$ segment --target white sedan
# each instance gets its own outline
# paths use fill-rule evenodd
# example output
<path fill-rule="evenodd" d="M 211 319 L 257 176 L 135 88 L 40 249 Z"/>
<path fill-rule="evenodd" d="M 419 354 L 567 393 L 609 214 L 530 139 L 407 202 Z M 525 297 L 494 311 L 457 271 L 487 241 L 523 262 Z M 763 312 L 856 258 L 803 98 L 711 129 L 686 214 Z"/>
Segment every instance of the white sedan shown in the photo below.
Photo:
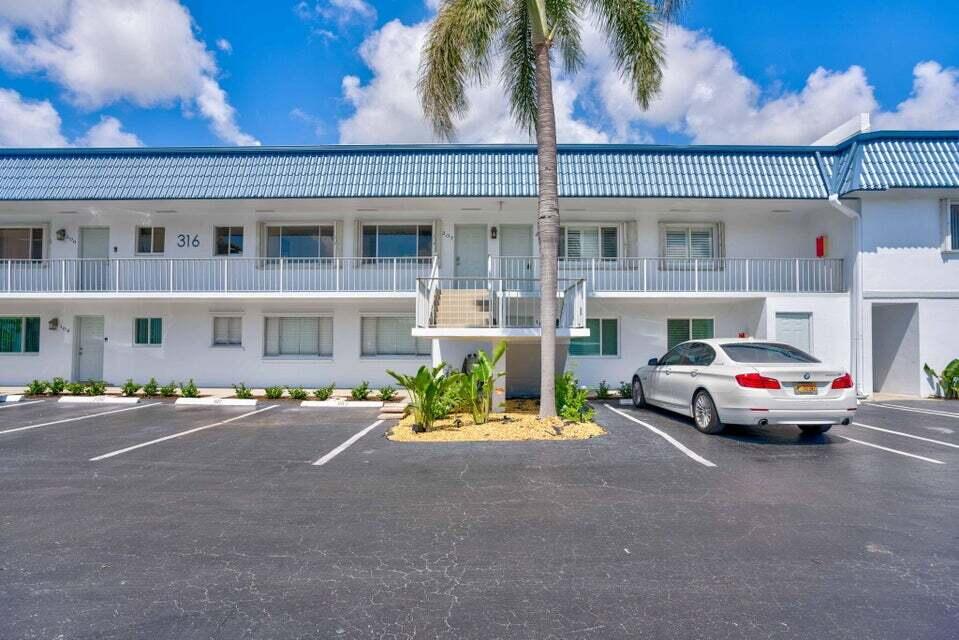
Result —
<path fill-rule="evenodd" d="M 638 408 L 650 404 L 692 417 L 698 430 L 709 435 L 721 432 L 726 424 L 757 425 L 796 425 L 806 434 L 822 434 L 834 424 L 849 424 L 858 408 L 858 401 L 851 374 L 824 364 L 809 354 L 786 344 L 745 339 L 711 339 L 685 342 L 676 346 L 661 358 L 649 360 L 648 365 L 637 370 L 632 381 L 633 405 Z"/>

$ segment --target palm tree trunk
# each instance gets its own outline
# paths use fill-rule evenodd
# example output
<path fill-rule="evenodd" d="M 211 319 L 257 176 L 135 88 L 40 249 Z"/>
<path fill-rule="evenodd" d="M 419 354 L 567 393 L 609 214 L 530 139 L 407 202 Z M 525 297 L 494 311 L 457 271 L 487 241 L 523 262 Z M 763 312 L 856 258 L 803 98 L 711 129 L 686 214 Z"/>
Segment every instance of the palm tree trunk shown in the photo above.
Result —
<path fill-rule="evenodd" d="M 555 397 L 555 382 L 558 250 L 559 232 L 559 219 L 556 124 L 553 100 L 549 42 L 536 43 L 537 126 L 536 131 L 538 151 L 538 228 L 541 269 L 541 372 L 540 417 L 546 418 L 556 416 Z"/>

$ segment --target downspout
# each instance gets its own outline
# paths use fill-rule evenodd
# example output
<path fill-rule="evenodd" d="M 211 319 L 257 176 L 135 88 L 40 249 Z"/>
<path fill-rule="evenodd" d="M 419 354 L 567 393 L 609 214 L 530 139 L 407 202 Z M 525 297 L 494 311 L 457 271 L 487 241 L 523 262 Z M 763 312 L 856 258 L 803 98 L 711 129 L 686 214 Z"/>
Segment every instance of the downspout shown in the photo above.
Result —
<path fill-rule="evenodd" d="M 841 202 L 838 193 L 831 193 L 828 197 L 828 204 L 854 222 L 854 254 L 855 258 L 854 269 L 851 280 L 852 359 L 852 374 L 856 384 L 857 394 L 861 399 L 866 397 L 862 385 L 862 373 L 865 367 L 864 359 L 863 330 L 863 298 L 862 294 L 863 280 L 862 250 L 863 242 L 863 234 L 861 213 Z"/>

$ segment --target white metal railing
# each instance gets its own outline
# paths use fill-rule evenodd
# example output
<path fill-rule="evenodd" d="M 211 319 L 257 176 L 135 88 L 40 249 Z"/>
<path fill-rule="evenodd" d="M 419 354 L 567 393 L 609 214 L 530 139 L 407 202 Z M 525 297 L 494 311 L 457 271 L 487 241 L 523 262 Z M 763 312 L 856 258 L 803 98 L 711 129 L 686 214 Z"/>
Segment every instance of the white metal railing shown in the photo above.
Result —
<path fill-rule="evenodd" d="M 509 282 L 500 278 L 433 277 L 419 279 L 417 283 L 416 322 L 418 328 L 540 328 L 540 283 L 534 280 L 524 281 L 518 286 L 515 278 Z M 557 328 L 582 328 L 586 326 L 586 286 L 583 279 L 573 281 L 559 281 L 557 296 Z"/>
<path fill-rule="evenodd" d="M 4 260 L 0 260 L 0 293 L 40 293 L 75 292 L 166 293 L 355 292 L 415 292 L 417 279 L 436 273 L 436 258 L 252 258 L 168 259 L 136 259 Z"/>
<path fill-rule="evenodd" d="M 560 259 L 558 266 L 558 277 L 562 279 L 584 279 L 591 292 L 708 292 L 835 293 L 847 291 L 841 259 L 760 258 L 673 259 L 669 258 L 637 258 L 606 259 Z M 503 279 L 509 289 L 517 290 L 539 277 L 541 260 L 537 257 L 490 257 L 489 262 L 490 276 Z"/>

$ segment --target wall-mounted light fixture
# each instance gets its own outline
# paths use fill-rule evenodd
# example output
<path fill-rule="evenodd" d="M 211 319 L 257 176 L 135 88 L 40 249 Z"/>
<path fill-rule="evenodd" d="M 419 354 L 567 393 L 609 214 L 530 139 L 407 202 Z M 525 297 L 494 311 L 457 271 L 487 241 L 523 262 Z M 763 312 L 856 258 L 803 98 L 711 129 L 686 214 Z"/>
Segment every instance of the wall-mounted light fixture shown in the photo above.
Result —
<path fill-rule="evenodd" d="M 496 240 L 498 236 L 498 230 L 496 226 L 491 226 L 490 229 L 490 237 L 492 240 Z"/>
<path fill-rule="evenodd" d="M 48 325 L 48 329 L 51 331 L 57 331 L 59 328 L 59 319 L 57 318 L 53 318 L 49 320 Z"/>
<path fill-rule="evenodd" d="M 61 228 L 56 231 L 56 239 L 59 241 L 65 241 L 67 236 L 67 234 L 66 230 Z"/>

